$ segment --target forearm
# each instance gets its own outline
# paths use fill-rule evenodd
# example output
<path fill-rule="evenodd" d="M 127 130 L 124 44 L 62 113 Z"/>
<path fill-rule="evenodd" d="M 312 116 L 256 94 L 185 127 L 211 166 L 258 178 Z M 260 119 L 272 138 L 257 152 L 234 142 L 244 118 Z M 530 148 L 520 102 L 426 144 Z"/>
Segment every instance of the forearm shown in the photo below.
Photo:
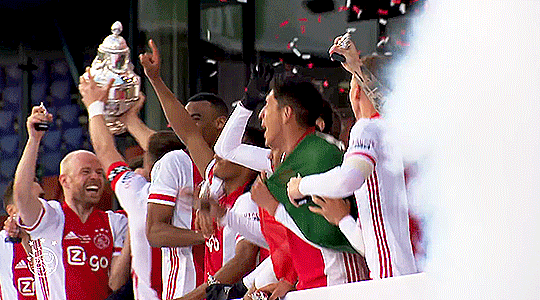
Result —
<path fill-rule="evenodd" d="M 41 204 L 38 199 L 32 195 L 32 185 L 36 176 L 36 166 L 40 140 L 32 137 L 29 137 L 18 165 L 15 173 L 13 191 L 13 200 L 19 211 L 18 212 L 20 217 L 24 224 L 29 225 L 34 224 L 38 218 L 42 208 Z"/>
<path fill-rule="evenodd" d="M 360 226 L 359 221 L 356 221 L 349 215 L 342 219 L 339 223 L 339 227 L 341 231 L 345 236 L 354 248 L 363 256 L 365 252 L 365 246 L 364 244 L 362 230 Z"/>
<path fill-rule="evenodd" d="M 147 237 L 149 242 L 152 247 L 184 247 L 194 245 L 202 244 L 205 240 L 202 234 L 192 230 L 183 228 L 179 228 L 167 223 L 161 222 L 157 222 L 153 223 L 147 223 Z"/>
<path fill-rule="evenodd" d="M 300 181 L 299 188 L 299 192 L 304 195 L 316 195 L 324 197 L 337 198 L 344 198 L 351 195 L 362 186 L 366 177 L 373 171 L 373 166 L 361 158 L 354 158 L 350 159 L 346 159 L 341 166 L 338 166 L 324 173 L 307 176 Z"/>
<path fill-rule="evenodd" d="M 120 255 L 113 258 L 111 264 L 111 269 L 109 277 L 109 286 L 111 290 L 115 291 L 125 285 L 129 278 L 131 269 L 131 252 L 128 238 L 124 243 L 124 247 L 122 250 Z"/>
<path fill-rule="evenodd" d="M 121 155 L 116 148 L 114 137 L 106 125 L 103 115 L 97 115 L 92 117 L 89 121 L 89 133 L 94 151 L 96 155 L 101 163 L 104 169 L 107 169 L 112 163 L 120 161 L 124 161 L 124 159 Z"/>
<path fill-rule="evenodd" d="M 158 97 L 166 117 L 169 123 L 175 132 L 184 143 L 186 143 L 189 136 L 198 131 L 195 123 L 180 101 L 175 96 L 170 89 L 166 86 L 161 77 L 154 79 L 149 79 Z"/>
<path fill-rule="evenodd" d="M 215 144 L 214 149 L 215 153 L 221 157 L 225 158 L 230 153 L 236 148 L 241 145 L 244 132 L 248 121 L 252 113 L 252 111 L 245 108 L 241 105 L 237 105 L 229 118 L 226 123 L 218 139 Z"/>
<path fill-rule="evenodd" d="M 139 145 L 144 151 L 148 151 L 148 144 L 150 137 L 156 132 L 149 128 L 140 118 L 136 117 L 130 117 L 125 119 L 125 124 L 129 133 L 133 136 Z"/>

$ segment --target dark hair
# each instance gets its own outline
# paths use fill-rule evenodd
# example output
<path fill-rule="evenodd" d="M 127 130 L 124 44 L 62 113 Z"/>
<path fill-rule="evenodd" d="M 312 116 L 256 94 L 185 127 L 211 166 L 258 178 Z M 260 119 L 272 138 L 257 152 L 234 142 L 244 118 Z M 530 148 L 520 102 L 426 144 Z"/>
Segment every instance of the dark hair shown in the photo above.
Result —
<path fill-rule="evenodd" d="M 148 143 L 148 151 L 149 157 L 152 165 L 164 155 L 169 152 L 175 150 L 180 150 L 185 149 L 185 146 L 176 135 L 173 131 L 167 130 L 161 130 L 163 131 L 158 131 L 150 136 Z"/>
<path fill-rule="evenodd" d="M 260 130 L 254 127 L 247 127 L 245 130 L 243 138 L 243 143 L 259 147 L 265 147 L 265 142 L 264 133 Z"/>
<path fill-rule="evenodd" d="M 229 110 L 226 104 L 223 99 L 212 93 L 202 92 L 193 96 L 188 99 L 188 103 L 191 102 L 206 101 L 210 102 L 215 109 L 219 117 L 220 116 L 225 116 L 227 117 L 229 113 Z"/>
<path fill-rule="evenodd" d="M 317 118 L 320 116 L 322 109 L 324 100 L 319 92 L 313 84 L 309 80 L 295 76 L 287 76 L 283 74 L 275 75 L 272 85 L 272 89 L 275 97 L 278 103 L 279 107 L 289 106 L 292 108 L 297 120 L 298 124 L 303 127 L 310 127 L 315 126 Z"/>
<path fill-rule="evenodd" d="M 341 119 L 338 113 L 334 110 L 332 106 L 328 101 L 324 100 L 323 103 L 323 108 L 320 117 L 323 119 L 325 126 L 322 132 L 331 135 L 335 138 L 339 140 L 339 137 L 341 133 Z"/>

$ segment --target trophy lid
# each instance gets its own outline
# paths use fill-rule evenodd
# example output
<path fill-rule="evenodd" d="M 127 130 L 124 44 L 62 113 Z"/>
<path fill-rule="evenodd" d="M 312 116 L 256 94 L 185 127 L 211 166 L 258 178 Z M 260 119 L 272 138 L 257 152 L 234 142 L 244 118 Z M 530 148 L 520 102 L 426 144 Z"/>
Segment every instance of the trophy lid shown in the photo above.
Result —
<path fill-rule="evenodd" d="M 123 29 L 121 22 L 117 21 L 111 27 L 112 34 L 106 37 L 103 42 L 99 47 L 98 50 L 107 53 L 117 53 L 130 51 L 125 40 L 120 34 Z"/>

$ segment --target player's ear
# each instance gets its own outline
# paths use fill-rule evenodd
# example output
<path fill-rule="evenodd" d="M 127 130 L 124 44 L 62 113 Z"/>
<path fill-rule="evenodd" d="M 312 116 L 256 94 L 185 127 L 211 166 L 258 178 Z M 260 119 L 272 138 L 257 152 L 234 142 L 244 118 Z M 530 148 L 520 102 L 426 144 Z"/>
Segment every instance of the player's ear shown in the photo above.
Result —
<path fill-rule="evenodd" d="M 58 178 L 59 181 L 62 187 L 64 187 L 67 183 L 67 175 L 65 174 L 60 174 Z"/>
<path fill-rule="evenodd" d="M 225 116 L 219 116 L 215 121 L 215 125 L 218 130 L 219 130 L 223 129 L 227 121 L 227 117 Z"/>
<path fill-rule="evenodd" d="M 283 124 L 290 122 L 290 119 L 291 121 L 294 114 L 293 115 L 293 110 L 291 106 L 287 105 L 281 109 L 282 120 Z"/>

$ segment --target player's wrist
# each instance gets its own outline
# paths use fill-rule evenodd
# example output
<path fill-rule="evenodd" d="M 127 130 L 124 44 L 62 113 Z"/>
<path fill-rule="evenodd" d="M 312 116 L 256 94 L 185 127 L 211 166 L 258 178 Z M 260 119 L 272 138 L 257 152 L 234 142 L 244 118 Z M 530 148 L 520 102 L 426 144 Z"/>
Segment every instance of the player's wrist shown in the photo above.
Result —
<path fill-rule="evenodd" d="M 105 103 L 101 101 L 95 101 L 89 105 L 87 109 L 88 112 L 88 116 L 89 120 L 96 116 L 101 115 L 103 115 L 105 111 Z"/>

